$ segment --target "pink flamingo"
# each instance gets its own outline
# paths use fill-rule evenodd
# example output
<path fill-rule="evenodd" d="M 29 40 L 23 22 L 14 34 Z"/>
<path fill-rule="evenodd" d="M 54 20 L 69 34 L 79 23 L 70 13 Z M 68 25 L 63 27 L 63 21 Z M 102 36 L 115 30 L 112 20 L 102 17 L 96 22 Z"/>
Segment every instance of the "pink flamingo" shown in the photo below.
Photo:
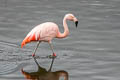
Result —
<path fill-rule="evenodd" d="M 64 33 L 61 33 L 59 30 L 58 25 L 52 22 L 46 22 L 39 25 L 32 29 L 28 34 L 22 42 L 21 45 L 22 49 L 24 45 L 30 42 L 34 41 L 38 41 L 37 47 L 35 49 L 33 54 L 32 55 L 34 58 L 37 49 L 40 43 L 43 42 L 48 42 L 53 53 L 53 56 L 56 56 L 55 52 L 54 54 L 53 46 L 51 44 L 51 40 L 54 38 L 60 38 L 58 39 L 63 38 L 64 38 L 68 36 L 69 32 L 68 26 L 66 21 L 68 20 L 73 21 L 74 21 L 76 25 L 76 29 L 77 27 L 78 21 L 76 17 L 72 14 L 68 13 L 70 14 L 66 14 L 64 17 L 63 21 Z"/>

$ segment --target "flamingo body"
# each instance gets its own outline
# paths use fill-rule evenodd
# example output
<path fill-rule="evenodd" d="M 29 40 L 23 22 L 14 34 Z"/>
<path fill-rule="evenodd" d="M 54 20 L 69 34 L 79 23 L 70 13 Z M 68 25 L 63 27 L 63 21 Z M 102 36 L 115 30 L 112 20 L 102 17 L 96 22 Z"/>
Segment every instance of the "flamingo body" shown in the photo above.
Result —
<path fill-rule="evenodd" d="M 44 23 L 43 23 L 37 26 L 30 31 L 23 41 L 21 45 L 22 48 L 25 44 L 26 44 L 32 41 L 42 41 L 47 42 L 51 41 L 54 37 L 57 37 L 59 30 L 58 26 L 56 26 L 58 25 L 52 22 L 46 22 Z"/>

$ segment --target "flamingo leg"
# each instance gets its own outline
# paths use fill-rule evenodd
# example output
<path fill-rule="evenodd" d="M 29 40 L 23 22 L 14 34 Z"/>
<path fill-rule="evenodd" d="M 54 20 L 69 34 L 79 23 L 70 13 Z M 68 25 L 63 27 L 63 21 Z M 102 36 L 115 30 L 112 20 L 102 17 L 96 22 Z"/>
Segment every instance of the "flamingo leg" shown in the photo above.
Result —
<path fill-rule="evenodd" d="M 53 53 L 53 57 L 57 56 L 56 55 L 54 52 L 53 47 L 51 43 L 52 42 L 48 42 L 51 49 Z"/>
<path fill-rule="evenodd" d="M 51 71 L 54 61 L 55 57 L 53 57 L 52 60 L 50 67 L 48 71 L 48 72 L 52 72 Z"/>
<path fill-rule="evenodd" d="M 34 57 L 38 47 L 41 42 L 42 41 L 39 41 L 35 49 L 33 54 L 31 55 Z"/>

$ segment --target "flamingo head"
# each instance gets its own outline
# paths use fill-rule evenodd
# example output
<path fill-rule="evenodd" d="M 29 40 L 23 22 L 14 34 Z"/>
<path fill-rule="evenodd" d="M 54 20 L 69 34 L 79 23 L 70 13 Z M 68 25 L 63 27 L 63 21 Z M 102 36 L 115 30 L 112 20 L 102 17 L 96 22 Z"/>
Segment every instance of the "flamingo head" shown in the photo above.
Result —
<path fill-rule="evenodd" d="M 69 13 L 70 14 L 66 14 L 65 17 L 67 20 L 74 21 L 77 29 L 78 21 L 77 19 L 73 14 Z"/>

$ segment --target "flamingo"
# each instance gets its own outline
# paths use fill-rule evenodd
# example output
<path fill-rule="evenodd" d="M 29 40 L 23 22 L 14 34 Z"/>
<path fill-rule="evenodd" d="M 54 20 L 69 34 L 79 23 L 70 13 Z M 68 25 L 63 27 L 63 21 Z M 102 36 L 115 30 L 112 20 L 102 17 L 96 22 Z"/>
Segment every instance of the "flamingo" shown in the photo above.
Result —
<path fill-rule="evenodd" d="M 72 21 L 74 21 L 77 29 L 78 21 L 77 19 L 73 14 L 69 13 L 65 15 L 63 19 L 63 23 L 64 31 L 63 33 L 60 32 L 57 24 L 53 22 L 46 22 L 38 25 L 31 30 L 24 39 L 21 44 L 21 48 L 23 48 L 23 46 L 24 46 L 28 43 L 35 41 L 38 42 L 36 48 L 35 48 L 33 53 L 32 56 L 34 57 L 38 47 L 41 42 L 48 42 L 49 45 L 53 53 L 53 56 L 56 56 L 56 52 L 55 54 L 53 49 L 52 42 L 53 37 L 54 38 L 58 38 L 59 39 L 67 37 L 69 35 L 69 31 L 67 23 L 67 20 Z"/>

